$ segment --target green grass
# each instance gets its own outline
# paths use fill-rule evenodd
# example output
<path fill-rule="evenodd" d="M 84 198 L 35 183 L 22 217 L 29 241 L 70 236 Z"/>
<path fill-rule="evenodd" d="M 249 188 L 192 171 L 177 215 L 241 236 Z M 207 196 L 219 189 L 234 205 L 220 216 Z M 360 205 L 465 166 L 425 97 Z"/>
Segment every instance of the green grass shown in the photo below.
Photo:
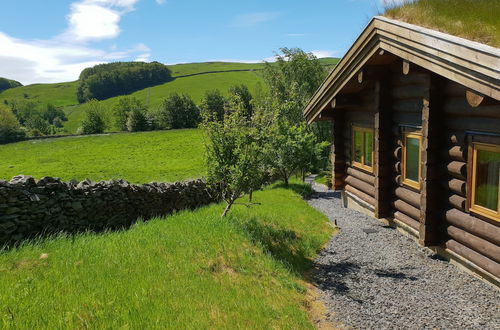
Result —
<path fill-rule="evenodd" d="M 390 6 L 391 0 L 387 0 L 389 5 L 384 14 L 387 17 L 404 21 L 409 23 L 423 26 L 468 39 L 491 45 L 495 47 L 500 47 L 500 1 L 496 0 L 421 0 L 411 2 L 398 6 Z"/>
<path fill-rule="evenodd" d="M 190 329 L 224 328 L 283 329 L 314 328 L 307 315 L 302 274 L 311 267 L 311 260 L 333 232 L 325 216 L 310 207 L 292 190 L 273 186 L 262 192 L 255 193 L 254 199 L 263 204 L 249 208 L 237 204 L 228 218 L 219 218 L 224 205 L 215 205 L 135 225 L 130 230 L 99 235 L 87 234 L 71 238 L 60 237 L 55 239 L 29 243 L 19 248 L 0 254 L 0 328 L 117 328 L 148 329 L 153 328 Z M 48 254 L 48 258 L 40 259 L 41 254 Z M 297 183 L 295 189 L 301 189 Z"/>
<path fill-rule="evenodd" d="M 124 133 L 108 135 L 72 137 L 52 139 L 26 141 L 0 146 L 0 179 L 9 179 L 15 175 L 21 174 L 32 175 L 37 178 L 48 176 L 60 177 L 65 180 L 74 178 L 78 180 L 89 178 L 96 181 L 117 178 L 122 178 L 134 183 L 144 183 L 153 181 L 170 182 L 192 178 L 198 178 L 204 175 L 204 152 L 202 131 L 197 129 L 183 130 L 161 131 L 138 133 Z"/>
<path fill-rule="evenodd" d="M 0 102 L 15 100 L 26 100 L 45 104 L 50 103 L 57 107 L 61 107 L 71 105 L 78 104 L 76 96 L 76 91 L 78 86 L 78 82 L 73 82 L 50 84 L 35 84 L 9 89 L 0 93 Z"/>

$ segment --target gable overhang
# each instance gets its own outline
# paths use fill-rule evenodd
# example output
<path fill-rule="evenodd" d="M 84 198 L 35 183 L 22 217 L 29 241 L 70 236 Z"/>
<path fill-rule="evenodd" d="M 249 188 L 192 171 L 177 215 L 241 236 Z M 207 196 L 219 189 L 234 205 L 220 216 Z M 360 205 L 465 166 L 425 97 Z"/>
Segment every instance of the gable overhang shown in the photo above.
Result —
<path fill-rule="evenodd" d="M 322 111 L 329 108 L 332 101 L 373 56 L 381 50 L 391 54 L 434 73 L 465 86 L 470 90 L 496 100 L 500 100 L 500 49 L 418 26 L 378 16 L 373 18 L 345 55 L 311 98 L 303 112 L 308 124 L 318 119 Z"/>

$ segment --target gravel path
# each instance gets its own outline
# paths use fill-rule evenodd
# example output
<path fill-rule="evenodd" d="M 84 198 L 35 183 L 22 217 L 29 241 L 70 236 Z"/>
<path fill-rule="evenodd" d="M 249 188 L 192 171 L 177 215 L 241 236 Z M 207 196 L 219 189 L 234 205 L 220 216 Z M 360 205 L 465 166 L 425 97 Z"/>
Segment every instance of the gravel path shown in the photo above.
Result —
<path fill-rule="evenodd" d="M 378 220 L 364 215 L 356 211 L 341 207 L 340 193 L 327 190 L 324 185 L 312 184 L 317 193 L 309 200 L 309 204 L 326 214 L 332 221 L 336 220 L 340 231 L 319 255 L 315 263 L 314 280 L 329 311 L 327 319 L 343 328 L 368 329 L 500 329 L 500 291 L 488 284 L 484 283 L 438 257 L 395 230 L 386 226 Z"/>

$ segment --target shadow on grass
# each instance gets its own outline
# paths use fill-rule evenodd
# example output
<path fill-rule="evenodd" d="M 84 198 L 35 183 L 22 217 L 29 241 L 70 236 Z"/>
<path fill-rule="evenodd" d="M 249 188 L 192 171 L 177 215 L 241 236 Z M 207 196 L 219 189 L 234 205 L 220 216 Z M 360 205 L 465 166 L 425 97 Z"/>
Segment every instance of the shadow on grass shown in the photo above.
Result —
<path fill-rule="evenodd" d="M 236 226 L 246 233 L 253 243 L 260 246 L 274 258 L 288 266 L 292 272 L 302 275 L 306 270 L 310 269 L 313 263 L 311 259 L 307 257 L 307 245 L 299 235 L 295 231 L 287 229 L 279 228 L 275 226 L 261 223 L 255 217 L 243 222 L 237 220 Z"/>
<path fill-rule="evenodd" d="M 288 189 L 293 191 L 298 194 L 304 198 L 308 198 L 314 194 L 315 192 L 313 188 L 308 184 L 304 183 L 288 183 L 290 184 L 286 185 L 283 183 L 278 183 L 273 186 L 273 189 Z"/>

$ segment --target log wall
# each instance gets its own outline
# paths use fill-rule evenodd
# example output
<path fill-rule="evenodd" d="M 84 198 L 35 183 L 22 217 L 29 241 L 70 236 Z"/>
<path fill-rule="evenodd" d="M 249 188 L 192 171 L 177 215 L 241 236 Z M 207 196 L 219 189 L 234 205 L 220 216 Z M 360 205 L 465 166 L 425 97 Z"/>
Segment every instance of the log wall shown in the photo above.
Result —
<path fill-rule="evenodd" d="M 495 221 L 472 213 L 468 211 L 467 199 L 471 193 L 467 183 L 470 169 L 468 165 L 468 142 L 469 136 L 483 133 L 490 134 L 500 134 L 500 105 L 481 105 L 474 108 L 468 104 L 466 97 L 466 88 L 449 80 L 444 89 L 445 96 L 442 108 L 446 118 L 443 126 L 445 145 L 441 153 L 443 157 L 443 173 L 441 186 L 445 188 L 447 201 L 444 205 L 445 235 L 444 243 L 445 247 L 472 262 L 495 276 L 500 277 L 500 222 Z"/>

